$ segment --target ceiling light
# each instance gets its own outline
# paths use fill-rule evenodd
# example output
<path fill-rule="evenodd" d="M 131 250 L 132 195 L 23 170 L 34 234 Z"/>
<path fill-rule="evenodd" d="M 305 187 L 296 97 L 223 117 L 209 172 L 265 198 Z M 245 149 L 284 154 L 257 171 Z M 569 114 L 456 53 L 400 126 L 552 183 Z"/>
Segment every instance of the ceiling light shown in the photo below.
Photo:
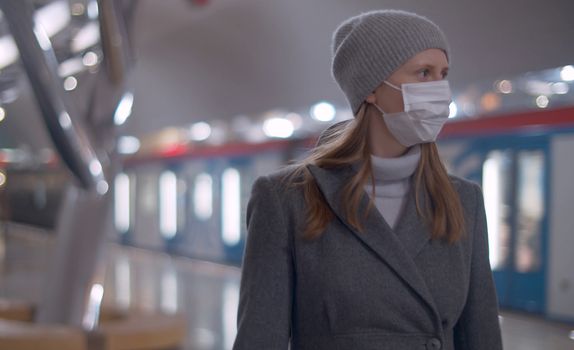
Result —
<path fill-rule="evenodd" d="M 561 71 L 560 75 L 562 80 L 565 81 L 574 81 L 574 66 L 570 65 L 569 65 L 562 68 Z"/>
<path fill-rule="evenodd" d="M 336 112 L 335 107 L 331 104 L 327 102 L 321 102 L 314 105 L 311 109 L 311 116 L 315 119 L 319 121 L 327 122 L 333 120 L 335 116 Z"/>
<path fill-rule="evenodd" d="M 271 118 L 266 120 L 263 125 L 263 130 L 265 134 L 269 137 L 286 138 L 290 137 L 294 133 L 294 128 L 293 123 L 289 120 L 284 118 L 280 118 L 274 117 L 276 118 Z"/>
<path fill-rule="evenodd" d="M 194 141 L 203 141 L 209 138 L 211 134 L 211 127 L 208 123 L 204 122 L 199 122 L 194 124 L 193 124 L 190 129 L 190 134 L 189 132 L 190 138 Z"/>

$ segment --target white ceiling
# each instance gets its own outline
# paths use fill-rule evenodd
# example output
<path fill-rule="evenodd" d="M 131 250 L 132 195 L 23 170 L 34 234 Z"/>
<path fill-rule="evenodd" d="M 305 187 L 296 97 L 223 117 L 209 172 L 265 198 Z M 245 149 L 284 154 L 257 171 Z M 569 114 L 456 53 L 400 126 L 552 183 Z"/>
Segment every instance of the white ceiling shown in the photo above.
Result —
<path fill-rule="evenodd" d="M 477 1 L 443 0 L 424 1 L 416 0 L 289 0 L 211 0 L 205 8 L 198 8 L 183 0 L 141 0 L 136 22 L 136 45 L 138 60 L 133 76 L 135 91 L 134 114 L 125 127 L 125 132 L 131 134 L 145 133 L 170 125 L 185 125 L 195 121 L 213 119 L 226 119 L 241 114 L 254 115 L 276 107 L 299 111 L 324 98 L 342 106 L 344 99 L 330 75 L 330 40 L 332 32 L 342 20 L 358 13 L 374 9 L 391 8 L 413 11 L 430 18 L 442 27 L 449 39 L 452 48 L 451 81 L 455 90 L 477 80 L 494 79 L 530 71 L 574 63 L 574 20 L 574 0 L 487 0 Z"/>
<path fill-rule="evenodd" d="M 279 108 L 296 111 L 305 109 L 319 100 L 325 99 L 342 106 L 345 99 L 330 76 L 330 40 L 332 31 L 346 18 L 371 9 L 392 8 L 413 11 L 429 17 L 442 27 L 451 42 L 451 81 L 455 91 L 477 80 L 494 79 L 531 71 L 574 63 L 574 20 L 574 0 L 384 0 L 210 0 L 205 8 L 191 6 L 191 0 L 139 0 L 140 6 L 136 14 L 135 32 L 136 66 L 131 77 L 135 98 L 133 115 L 120 131 L 124 134 L 141 135 L 169 126 L 184 126 L 196 121 L 215 119 L 228 120 L 237 114 L 258 115 L 270 109 Z M 30 144 L 33 149 L 51 145 L 26 82 L 22 82 L 24 90 L 18 101 L 8 107 L 8 116 L 0 127 L 0 147 Z"/>

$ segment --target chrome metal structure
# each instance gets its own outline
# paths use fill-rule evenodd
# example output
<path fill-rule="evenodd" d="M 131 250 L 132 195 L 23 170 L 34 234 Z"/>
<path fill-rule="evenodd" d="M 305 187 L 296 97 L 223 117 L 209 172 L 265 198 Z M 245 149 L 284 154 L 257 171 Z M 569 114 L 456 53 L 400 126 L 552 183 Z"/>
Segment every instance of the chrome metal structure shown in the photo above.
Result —
<path fill-rule="evenodd" d="M 114 113 L 126 89 L 126 76 L 132 65 L 126 18 L 131 18 L 135 5 L 134 1 L 89 0 L 93 4 L 98 4 L 98 18 L 105 68 L 97 72 L 96 83 L 91 92 L 87 111 L 82 116 L 64 91 L 62 78 L 58 75 L 58 63 L 54 49 L 43 28 L 34 22 L 34 10 L 31 0 L 0 0 L 0 7 L 19 51 L 22 63 L 41 111 L 44 122 L 59 155 L 76 180 L 69 186 L 60 213 L 57 229 L 56 250 L 44 284 L 45 289 L 36 312 L 36 321 L 42 323 L 60 323 L 91 328 L 96 327 L 101 299 L 101 286 L 96 283 L 101 277 L 98 273 L 103 259 L 106 234 L 111 228 L 111 200 L 113 192 L 113 180 L 117 167 Z"/>

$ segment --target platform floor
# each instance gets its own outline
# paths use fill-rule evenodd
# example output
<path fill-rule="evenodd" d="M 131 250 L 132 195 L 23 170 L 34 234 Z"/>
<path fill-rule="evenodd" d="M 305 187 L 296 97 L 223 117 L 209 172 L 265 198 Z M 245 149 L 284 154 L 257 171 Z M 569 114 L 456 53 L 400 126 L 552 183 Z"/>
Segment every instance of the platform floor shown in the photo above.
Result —
<path fill-rule="evenodd" d="M 211 350 L 230 349 L 236 332 L 236 314 L 238 299 L 240 272 L 238 268 L 172 256 L 167 254 L 109 244 L 107 255 L 104 282 L 104 304 L 121 308 L 139 308 L 152 311 L 183 312 L 188 318 L 189 330 L 185 346 L 185 350 Z M 0 240 L 0 297 L 9 297 L 37 301 L 42 290 L 44 269 L 47 264 L 53 244 L 44 234 L 11 235 Z M 503 311 L 501 317 L 504 346 L 505 350 L 574 350 L 574 326 L 550 321 L 527 314 Z"/>

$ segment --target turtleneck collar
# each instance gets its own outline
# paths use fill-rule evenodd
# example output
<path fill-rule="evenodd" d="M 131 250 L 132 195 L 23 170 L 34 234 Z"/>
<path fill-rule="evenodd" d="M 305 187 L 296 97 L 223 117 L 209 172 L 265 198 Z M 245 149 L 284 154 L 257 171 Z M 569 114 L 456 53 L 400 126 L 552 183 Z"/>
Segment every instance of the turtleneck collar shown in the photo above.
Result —
<path fill-rule="evenodd" d="M 371 155 L 372 173 L 376 183 L 378 184 L 406 180 L 415 172 L 419 162 L 421 154 L 421 149 L 420 145 L 414 145 L 402 156 L 395 158 L 383 158 Z"/>

